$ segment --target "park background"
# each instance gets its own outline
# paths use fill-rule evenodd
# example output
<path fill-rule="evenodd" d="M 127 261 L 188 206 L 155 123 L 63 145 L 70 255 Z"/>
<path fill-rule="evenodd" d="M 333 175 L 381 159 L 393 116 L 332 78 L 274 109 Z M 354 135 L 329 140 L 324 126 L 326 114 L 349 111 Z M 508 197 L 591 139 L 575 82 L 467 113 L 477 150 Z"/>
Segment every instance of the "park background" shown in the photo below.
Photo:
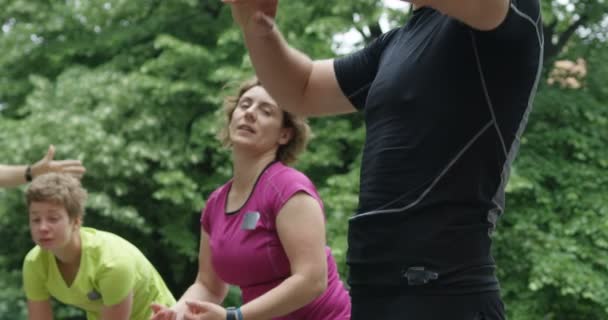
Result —
<path fill-rule="evenodd" d="M 231 176 L 229 154 L 214 137 L 220 124 L 222 99 L 242 79 L 251 75 L 252 69 L 239 32 L 232 21 L 229 8 L 217 0 L 62 0 L 0 0 L 0 163 L 15 164 L 37 161 L 52 142 L 58 148 L 56 157 L 81 159 L 88 170 L 83 182 L 90 194 L 85 224 L 119 234 L 137 245 L 153 262 L 178 298 L 196 275 L 200 210 L 210 192 Z M 604 0 L 541 0 L 544 17 L 544 69 L 534 107 L 508 184 L 506 209 L 493 236 L 495 257 L 509 319 L 608 319 L 608 2 Z M 408 6 L 398 1 L 342 0 L 281 1 L 277 22 L 290 43 L 315 58 L 330 58 L 361 47 L 389 29 L 402 24 L 411 16 Z M 328 238 L 344 278 L 347 273 L 345 261 L 347 219 L 356 208 L 361 150 L 365 132 L 360 114 L 310 120 L 315 135 L 309 148 L 297 165 L 317 184 L 326 206 Z M 24 255 L 33 245 L 29 235 L 22 188 L 0 189 L 0 319 L 26 319 L 20 269 Z M 56 306 L 56 319 L 83 319 L 77 310 Z M 238 304 L 238 290 L 232 289 L 227 304 Z"/>

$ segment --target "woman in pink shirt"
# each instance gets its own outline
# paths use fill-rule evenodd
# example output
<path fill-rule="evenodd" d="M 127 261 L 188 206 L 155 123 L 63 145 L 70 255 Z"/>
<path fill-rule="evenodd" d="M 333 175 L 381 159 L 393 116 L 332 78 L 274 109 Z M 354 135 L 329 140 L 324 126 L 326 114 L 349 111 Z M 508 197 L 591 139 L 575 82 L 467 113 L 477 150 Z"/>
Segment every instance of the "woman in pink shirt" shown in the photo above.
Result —
<path fill-rule="evenodd" d="M 281 110 L 257 80 L 252 79 L 241 86 L 237 97 L 227 99 L 225 104 L 226 124 L 219 138 L 232 149 L 233 167 L 233 178 L 210 195 L 202 215 L 198 274 L 196 280 L 183 295 L 176 305 L 170 308 L 153 305 L 155 314 L 152 319 L 248 320 L 277 319 L 343 320 L 350 319 L 350 298 L 339 277 L 334 259 L 325 243 L 325 222 L 322 202 L 313 184 L 303 173 L 285 165 L 293 162 L 306 145 L 310 132 L 305 120 Z M 239 308 L 224 309 L 220 305 L 228 291 L 228 284 L 238 285 L 242 291 L 244 304 Z"/>

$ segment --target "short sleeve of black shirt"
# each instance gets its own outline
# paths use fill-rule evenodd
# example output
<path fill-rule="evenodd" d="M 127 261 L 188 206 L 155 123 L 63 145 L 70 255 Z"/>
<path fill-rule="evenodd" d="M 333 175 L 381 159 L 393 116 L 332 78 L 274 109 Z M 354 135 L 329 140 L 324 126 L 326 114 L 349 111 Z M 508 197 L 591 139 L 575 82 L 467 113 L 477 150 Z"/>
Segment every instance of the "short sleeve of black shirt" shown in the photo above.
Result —
<path fill-rule="evenodd" d="M 363 49 L 343 57 L 334 60 L 334 67 L 336 76 L 339 84 L 344 94 L 358 110 L 364 109 L 368 91 L 377 73 L 381 55 L 386 45 L 398 29 L 393 29 L 377 38 Z"/>

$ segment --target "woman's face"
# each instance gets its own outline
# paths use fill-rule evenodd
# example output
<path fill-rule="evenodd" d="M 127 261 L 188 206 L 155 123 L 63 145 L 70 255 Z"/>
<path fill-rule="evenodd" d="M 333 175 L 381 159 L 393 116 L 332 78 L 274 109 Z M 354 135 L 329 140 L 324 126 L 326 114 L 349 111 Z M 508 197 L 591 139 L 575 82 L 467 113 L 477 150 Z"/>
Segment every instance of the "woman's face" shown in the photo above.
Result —
<path fill-rule="evenodd" d="M 67 211 L 63 205 L 47 201 L 42 201 L 38 202 L 32 202 L 29 207 L 29 222 L 30 230 L 33 241 L 43 249 L 53 251 L 62 249 L 70 242 L 73 237 L 73 233 L 78 231 L 79 223 L 75 218 L 73 222 L 70 218 Z"/>
<path fill-rule="evenodd" d="M 278 107 L 276 102 L 266 91 L 262 86 L 255 86 L 245 92 L 240 98 L 233 112 L 229 127 L 230 139 L 234 148 L 245 148 L 262 153 L 272 150 L 276 151 L 280 145 L 288 143 L 292 134 L 292 128 L 283 128 L 283 111 Z"/>

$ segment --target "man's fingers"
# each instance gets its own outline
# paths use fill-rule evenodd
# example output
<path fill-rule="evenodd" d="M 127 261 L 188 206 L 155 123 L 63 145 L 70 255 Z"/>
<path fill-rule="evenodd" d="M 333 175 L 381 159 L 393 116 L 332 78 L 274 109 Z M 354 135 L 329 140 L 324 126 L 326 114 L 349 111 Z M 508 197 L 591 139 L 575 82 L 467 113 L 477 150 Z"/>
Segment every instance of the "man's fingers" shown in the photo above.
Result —
<path fill-rule="evenodd" d="M 276 0 L 257 0 L 261 2 L 261 6 L 260 4 L 259 9 L 260 10 L 266 15 L 272 18 L 276 16 L 278 5 L 278 1 Z"/>
<path fill-rule="evenodd" d="M 255 13 L 254 18 L 255 23 L 259 25 L 265 30 L 267 31 L 271 31 L 274 27 L 275 26 L 274 19 L 262 12 L 259 11 Z"/>
<path fill-rule="evenodd" d="M 240 6 L 245 6 L 253 11 L 260 11 L 269 16 L 273 18 L 275 17 L 277 12 L 278 6 L 278 0 L 220 0 L 225 4 Z"/>

